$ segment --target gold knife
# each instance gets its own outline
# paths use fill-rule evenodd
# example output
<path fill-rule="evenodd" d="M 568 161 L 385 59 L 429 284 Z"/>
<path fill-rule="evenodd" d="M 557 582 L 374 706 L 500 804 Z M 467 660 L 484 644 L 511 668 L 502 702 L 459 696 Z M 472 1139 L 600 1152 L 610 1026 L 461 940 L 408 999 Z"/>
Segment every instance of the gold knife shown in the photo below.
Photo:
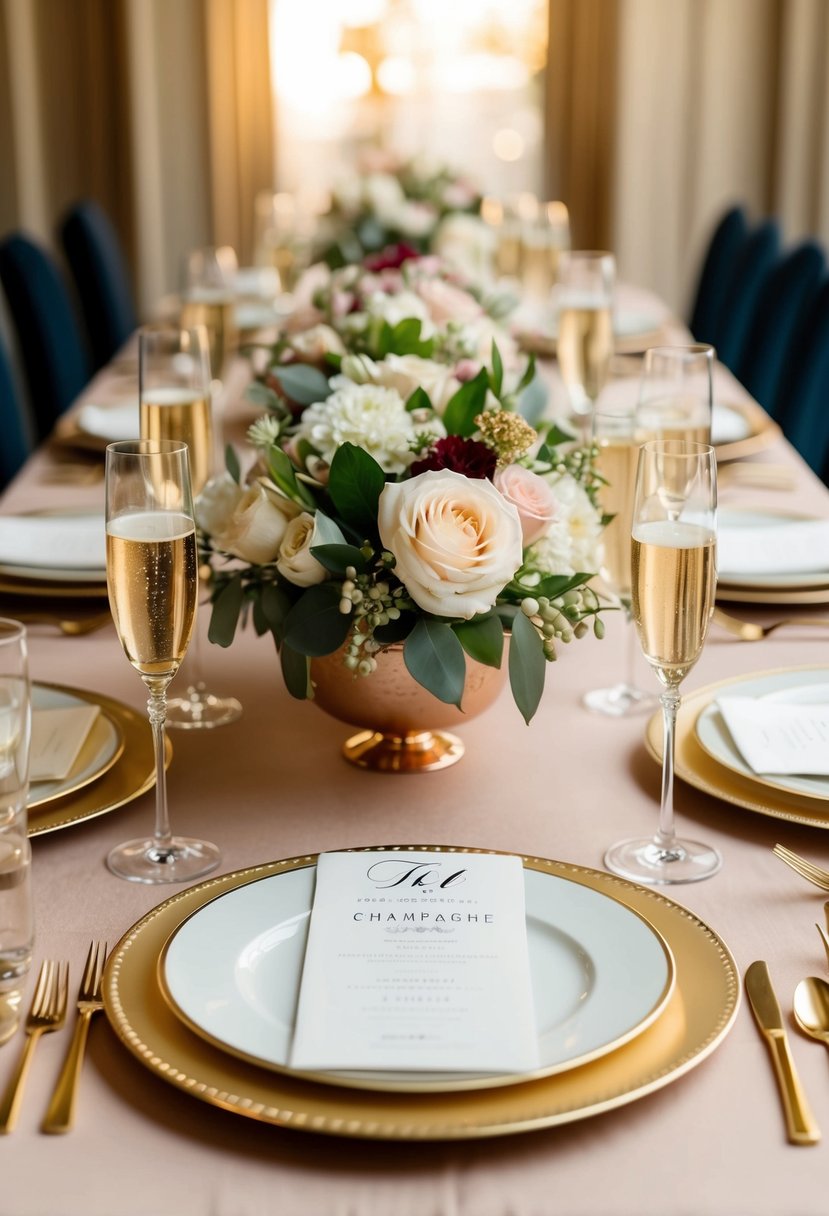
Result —
<path fill-rule="evenodd" d="M 821 1138 L 819 1129 L 810 1110 L 803 1090 L 795 1069 L 782 1019 L 780 1007 L 771 984 L 767 963 L 762 960 L 751 963 L 745 974 L 746 991 L 757 1023 L 769 1047 L 782 1099 L 789 1141 L 794 1144 L 817 1144 Z"/>

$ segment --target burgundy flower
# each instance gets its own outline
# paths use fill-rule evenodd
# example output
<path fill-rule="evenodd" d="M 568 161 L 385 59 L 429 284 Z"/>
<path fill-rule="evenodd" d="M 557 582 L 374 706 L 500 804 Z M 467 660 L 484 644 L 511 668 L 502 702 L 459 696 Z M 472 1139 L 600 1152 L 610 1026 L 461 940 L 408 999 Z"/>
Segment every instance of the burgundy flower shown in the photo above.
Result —
<path fill-rule="evenodd" d="M 389 269 L 398 269 L 406 262 L 420 257 L 419 252 L 411 245 L 402 242 L 397 244 L 393 244 L 374 254 L 370 254 L 363 259 L 363 264 L 368 271 L 379 272 Z"/>
<path fill-rule="evenodd" d="M 483 442 L 455 435 L 451 435 L 437 441 L 424 458 L 413 462 L 410 471 L 413 476 L 431 470 L 450 470 L 474 479 L 493 479 L 497 462 L 497 454 Z"/>

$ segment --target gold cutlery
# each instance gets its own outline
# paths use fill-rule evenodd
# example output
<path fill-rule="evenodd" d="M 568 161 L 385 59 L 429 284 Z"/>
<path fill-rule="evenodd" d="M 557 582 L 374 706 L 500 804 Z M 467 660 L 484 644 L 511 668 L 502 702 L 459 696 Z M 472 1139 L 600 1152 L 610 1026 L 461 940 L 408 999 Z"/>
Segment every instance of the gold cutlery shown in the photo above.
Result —
<path fill-rule="evenodd" d="M 794 1003 L 794 1014 L 797 1024 L 806 1034 L 829 1047 L 829 982 L 817 977 L 810 977 L 799 982 L 795 990 Z"/>
<path fill-rule="evenodd" d="M 801 857 L 784 846 L 776 844 L 773 849 L 773 853 L 803 878 L 824 890 L 829 891 L 829 872 Z"/>
<path fill-rule="evenodd" d="M 16 1122 L 26 1078 L 36 1043 L 42 1034 L 60 1029 L 65 1021 L 68 993 L 68 964 L 46 959 L 41 967 L 31 1005 L 24 1028 L 26 1041 L 18 1063 L 8 1082 L 6 1090 L 0 1103 L 0 1134 L 7 1134 L 12 1130 Z"/>
<path fill-rule="evenodd" d="M 32 625 L 51 625 L 55 627 L 66 636 L 82 636 L 96 631 L 105 627 L 112 622 L 111 612 L 108 608 L 106 611 L 85 615 L 63 617 L 47 613 L 26 610 L 15 613 L 15 618 Z"/>
<path fill-rule="evenodd" d="M 105 942 L 93 941 L 90 946 L 79 990 L 77 1004 L 78 1015 L 75 1023 L 71 1042 L 68 1050 L 41 1128 L 44 1133 L 56 1134 L 68 1132 L 73 1125 L 78 1084 L 90 1023 L 94 1014 L 102 1009 L 101 984 L 106 956 L 107 946 Z"/>
<path fill-rule="evenodd" d="M 829 628 L 829 618 L 803 617 L 782 619 L 767 625 L 761 625 L 755 622 L 746 621 L 726 613 L 720 607 L 715 607 L 712 618 L 714 622 L 727 631 L 741 640 L 750 642 L 762 640 L 781 628 L 804 626 L 810 627 Z"/>
<path fill-rule="evenodd" d="M 816 922 L 816 927 L 823 943 L 827 958 L 827 963 L 829 966 L 829 936 L 823 926 Z M 824 906 L 829 907 L 829 904 Z"/>
<path fill-rule="evenodd" d="M 745 974 L 745 986 L 749 1001 L 757 1023 L 770 1051 L 783 1106 L 789 1142 L 795 1144 L 814 1144 L 820 1141 L 820 1132 L 810 1110 L 795 1068 L 783 1023 L 779 1004 L 772 987 L 767 965 L 763 960 L 751 963 Z"/>

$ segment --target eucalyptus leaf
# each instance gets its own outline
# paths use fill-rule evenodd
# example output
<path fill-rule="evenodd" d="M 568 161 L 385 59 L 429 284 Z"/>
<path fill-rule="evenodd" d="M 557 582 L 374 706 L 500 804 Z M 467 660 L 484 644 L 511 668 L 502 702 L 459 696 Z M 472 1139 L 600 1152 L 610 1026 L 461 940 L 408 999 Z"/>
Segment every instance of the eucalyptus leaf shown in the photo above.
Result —
<path fill-rule="evenodd" d="M 284 642 L 290 648 L 310 657 L 317 657 L 329 654 L 338 649 L 346 639 L 351 626 L 351 615 L 339 612 L 340 590 L 334 584 L 326 582 L 309 587 L 287 614 L 284 625 Z"/>
<path fill-rule="evenodd" d="M 563 575 L 551 575 L 543 578 L 537 586 L 526 593 L 534 598 L 541 596 L 554 599 L 565 594 L 569 591 L 583 585 L 594 576 L 588 573 L 577 573 L 571 576 Z"/>
<path fill-rule="evenodd" d="M 385 625 L 376 627 L 374 631 L 374 639 L 383 646 L 387 646 L 403 641 L 413 629 L 417 619 L 414 614 L 403 612 L 397 620 L 390 621 Z"/>
<path fill-rule="evenodd" d="M 247 387 L 244 394 L 245 399 L 262 408 L 269 409 L 278 409 L 281 405 L 280 398 L 274 390 L 258 381 L 252 381 Z"/>
<path fill-rule="evenodd" d="M 312 691 L 310 684 L 309 661 L 307 657 L 286 645 L 282 645 L 280 652 L 280 660 L 283 676 L 287 690 L 292 697 L 301 700 L 309 699 Z"/>
<path fill-rule="evenodd" d="M 546 661 L 541 640 L 535 628 L 521 611 L 514 616 L 510 639 L 508 664 L 511 688 L 515 702 L 527 725 L 535 713 L 543 693 L 546 670 Z"/>
<path fill-rule="evenodd" d="M 225 648 L 229 647 L 234 638 L 243 600 L 243 591 L 241 577 L 236 575 L 229 579 L 213 601 L 212 611 L 208 634 L 209 641 Z"/>
<path fill-rule="evenodd" d="M 297 479 L 296 471 L 290 459 L 284 451 L 276 445 L 271 445 L 268 454 L 268 469 L 273 482 L 286 497 L 304 507 L 312 510 L 316 509 L 316 501 L 310 489 Z"/>
<path fill-rule="evenodd" d="M 491 350 L 492 368 L 492 374 L 490 378 L 490 385 L 492 390 L 496 397 L 500 397 L 503 385 L 503 364 L 499 349 L 493 338 Z"/>
<path fill-rule="evenodd" d="M 482 367 L 476 376 L 462 385 L 449 400 L 443 415 L 443 422 L 447 433 L 467 437 L 471 436 L 476 428 L 475 419 L 484 409 L 489 383 L 488 372 Z"/>
<path fill-rule="evenodd" d="M 310 550 L 311 555 L 328 571 L 336 575 L 344 576 L 348 567 L 353 567 L 360 573 L 365 571 L 367 564 L 361 550 L 354 546 L 345 543 L 339 544 L 333 543 L 312 546 Z"/>
<path fill-rule="evenodd" d="M 411 676 L 441 702 L 456 705 L 460 710 L 464 686 L 466 669 L 463 647 L 448 623 L 424 616 L 420 618 L 405 641 L 404 648 L 404 662 Z"/>
<path fill-rule="evenodd" d="M 346 543 L 345 538 L 338 524 L 320 510 L 315 512 L 315 529 L 316 535 L 321 545 L 342 545 Z"/>
<path fill-rule="evenodd" d="M 332 391 L 327 378 L 319 369 L 305 364 L 274 365 L 269 372 L 278 382 L 285 396 L 300 405 L 306 406 L 326 400 Z"/>
<path fill-rule="evenodd" d="M 225 464 L 228 473 L 236 484 L 239 485 L 241 480 L 241 470 L 239 461 L 235 450 L 231 444 L 227 444 L 225 448 Z"/>
<path fill-rule="evenodd" d="M 548 391 L 545 383 L 540 376 L 536 375 L 531 381 L 520 393 L 518 400 L 518 412 L 532 425 L 538 422 L 542 418 L 546 408 L 548 399 Z"/>
<path fill-rule="evenodd" d="M 500 668 L 503 651 L 504 637 L 503 626 L 497 615 L 493 612 L 465 621 L 456 623 L 451 627 L 469 657 L 489 667 Z"/>
<path fill-rule="evenodd" d="M 284 623 L 292 605 L 291 599 L 284 589 L 276 583 L 270 583 L 263 586 L 259 599 L 263 616 L 266 620 L 269 628 L 278 642 L 281 642 L 284 629 Z"/>
<path fill-rule="evenodd" d="M 328 491 L 336 509 L 346 523 L 358 530 L 362 535 L 369 537 L 376 533 L 378 501 L 385 484 L 385 476 L 381 467 L 367 451 L 350 443 L 344 443 L 337 450 L 332 460 L 329 474 Z"/>

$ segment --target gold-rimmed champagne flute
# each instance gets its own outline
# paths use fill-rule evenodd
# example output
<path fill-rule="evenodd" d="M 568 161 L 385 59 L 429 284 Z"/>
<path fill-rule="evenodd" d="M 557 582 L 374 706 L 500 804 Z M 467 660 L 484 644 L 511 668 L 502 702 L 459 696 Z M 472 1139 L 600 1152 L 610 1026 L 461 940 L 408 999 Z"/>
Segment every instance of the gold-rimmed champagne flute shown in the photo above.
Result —
<path fill-rule="evenodd" d="M 212 475 L 214 464 L 214 447 L 210 362 L 207 330 L 202 325 L 184 329 L 159 325 L 143 327 L 139 332 L 139 378 L 140 436 L 147 440 L 173 440 L 183 442 L 188 446 L 193 497 L 197 500 Z M 206 729 L 233 722 L 241 715 L 241 705 L 235 698 L 222 696 L 209 691 L 203 678 L 200 633 L 196 630 L 186 668 L 188 679 L 183 695 L 170 699 L 167 709 L 167 726 L 182 729 Z"/>
<path fill-rule="evenodd" d="M 709 444 L 711 440 L 713 397 L 713 372 L 716 350 L 709 344 L 693 344 L 685 346 L 655 347 L 645 351 L 637 415 L 637 432 L 641 443 L 658 438 L 684 440 Z"/>
<path fill-rule="evenodd" d="M 585 433 L 589 435 L 589 419 L 600 392 L 605 383 L 613 350 L 613 303 L 615 283 L 615 258 L 608 252 L 573 251 L 561 253 L 558 264 L 558 273 L 554 296 L 557 319 L 557 358 L 560 372 L 569 396 L 572 412 Z"/>
<path fill-rule="evenodd" d="M 674 825 L 673 790 L 676 718 L 681 701 L 680 686 L 702 651 L 714 604 L 716 584 L 716 458 L 712 446 L 679 440 L 660 440 L 648 442 L 640 448 L 632 525 L 632 583 L 633 615 L 643 652 L 661 684 L 664 731 L 662 789 L 658 831 L 650 837 L 619 841 L 605 853 L 607 868 L 626 878 L 646 884 L 666 884 L 696 881 L 710 876 L 721 867 L 721 857 L 713 847 L 677 837 Z"/>
<path fill-rule="evenodd" d="M 631 561 L 631 531 L 639 445 L 636 439 L 636 400 L 628 394 L 612 398 L 601 397 L 593 413 L 592 436 L 595 469 L 602 480 L 599 490 L 599 502 L 603 515 L 611 517 L 603 531 L 601 581 L 617 600 L 626 618 L 627 677 L 609 686 L 591 690 L 584 695 L 583 702 L 589 709 L 610 716 L 628 716 L 650 711 L 656 697 L 637 686 L 634 676 L 637 642 L 631 619 L 632 566 Z"/>
<path fill-rule="evenodd" d="M 215 845 L 195 838 L 172 836 L 167 805 L 165 758 L 166 694 L 191 640 L 197 609 L 198 558 L 187 445 L 181 442 L 141 440 L 108 445 L 105 471 L 106 501 L 107 586 L 115 627 L 127 658 L 140 675 L 150 693 L 148 708 L 154 747 L 156 778 L 155 828 L 152 837 L 131 840 L 112 849 L 107 859 L 108 868 L 124 879 L 153 884 L 191 880 L 213 871 L 221 857 Z"/>

